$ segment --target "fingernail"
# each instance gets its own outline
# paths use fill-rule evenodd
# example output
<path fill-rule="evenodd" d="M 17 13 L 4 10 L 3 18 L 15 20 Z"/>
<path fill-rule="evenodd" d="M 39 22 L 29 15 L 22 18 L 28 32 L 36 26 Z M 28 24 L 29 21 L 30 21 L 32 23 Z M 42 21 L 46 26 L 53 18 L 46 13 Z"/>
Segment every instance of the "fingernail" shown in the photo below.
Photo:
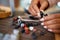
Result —
<path fill-rule="evenodd" d="M 41 19 L 40 20 L 40 21 L 44 21 L 44 18 L 43 18 Z"/>
<path fill-rule="evenodd" d="M 40 12 L 37 13 L 38 17 L 40 17 Z"/>
<path fill-rule="evenodd" d="M 53 31 L 50 29 L 48 29 L 48 31 Z"/>
<path fill-rule="evenodd" d="M 41 25 L 44 25 L 44 23 L 41 23 Z"/>
<path fill-rule="evenodd" d="M 47 29 L 47 26 L 44 26 L 45 29 Z"/>

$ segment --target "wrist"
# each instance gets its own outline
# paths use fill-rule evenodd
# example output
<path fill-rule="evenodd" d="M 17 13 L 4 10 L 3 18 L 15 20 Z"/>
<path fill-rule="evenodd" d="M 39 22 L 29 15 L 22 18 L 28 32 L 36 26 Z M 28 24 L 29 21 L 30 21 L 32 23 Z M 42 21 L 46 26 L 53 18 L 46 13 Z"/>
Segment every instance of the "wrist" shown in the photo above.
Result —
<path fill-rule="evenodd" d="M 56 4 L 58 4 L 56 3 L 60 1 L 60 0 L 48 0 L 49 4 L 49 7 L 51 7 Z"/>

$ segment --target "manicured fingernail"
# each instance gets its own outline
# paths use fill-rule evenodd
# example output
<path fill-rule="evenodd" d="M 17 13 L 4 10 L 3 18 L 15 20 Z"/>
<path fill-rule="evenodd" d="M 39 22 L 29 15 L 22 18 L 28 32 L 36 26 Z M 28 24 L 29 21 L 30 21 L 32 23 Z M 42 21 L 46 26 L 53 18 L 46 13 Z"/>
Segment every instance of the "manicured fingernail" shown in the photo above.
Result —
<path fill-rule="evenodd" d="M 41 25 L 44 25 L 44 23 L 41 23 Z"/>
<path fill-rule="evenodd" d="M 52 30 L 50 29 L 47 30 L 52 32 Z"/>
<path fill-rule="evenodd" d="M 41 19 L 40 20 L 40 21 L 44 21 L 44 18 L 43 18 Z"/>
<path fill-rule="evenodd" d="M 38 17 L 40 17 L 40 13 L 39 12 L 37 13 Z"/>
<path fill-rule="evenodd" d="M 45 29 L 47 29 L 47 26 L 44 26 Z"/>

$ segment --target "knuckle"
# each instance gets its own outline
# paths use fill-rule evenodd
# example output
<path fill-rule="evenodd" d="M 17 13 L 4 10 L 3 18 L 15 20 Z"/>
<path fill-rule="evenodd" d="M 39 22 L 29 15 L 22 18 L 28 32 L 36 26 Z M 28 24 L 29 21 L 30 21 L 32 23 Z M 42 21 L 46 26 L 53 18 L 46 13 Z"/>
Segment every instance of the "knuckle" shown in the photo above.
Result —
<path fill-rule="evenodd" d="M 53 14 L 52 17 L 55 18 L 59 15 L 56 14 Z"/>
<path fill-rule="evenodd" d="M 54 25 L 49 25 L 48 28 L 50 28 L 54 29 L 58 26 Z"/>
<path fill-rule="evenodd" d="M 57 20 L 56 19 L 51 22 L 57 23 Z"/>
<path fill-rule="evenodd" d="M 52 26 L 56 29 L 60 29 L 59 26 L 60 25 L 54 25 Z"/>
<path fill-rule="evenodd" d="M 55 15 L 50 16 L 53 18 L 55 18 Z"/>
<path fill-rule="evenodd" d="M 56 24 L 56 23 L 60 23 L 60 19 L 55 19 L 51 21 Z"/>
<path fill-rule="evenodd" d="M 60 31 L 59 30 L 55 30 L 52 32 L 56 33 L 60 33 Z"/>
<path fill-rule="evenodd" d="M 54 28 L 57 28 L 57 25 L 53 25 Z"/>

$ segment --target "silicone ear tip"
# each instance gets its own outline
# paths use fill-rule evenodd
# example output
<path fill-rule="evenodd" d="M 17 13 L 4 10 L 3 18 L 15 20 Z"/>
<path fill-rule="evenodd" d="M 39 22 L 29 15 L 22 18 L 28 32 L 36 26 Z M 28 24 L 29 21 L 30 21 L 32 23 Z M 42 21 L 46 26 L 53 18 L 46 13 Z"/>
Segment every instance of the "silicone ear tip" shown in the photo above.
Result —
<path fill-rule="evenodd" d="M 21 18 L 21 16 L 18 16 L 18 18 Z"/>

